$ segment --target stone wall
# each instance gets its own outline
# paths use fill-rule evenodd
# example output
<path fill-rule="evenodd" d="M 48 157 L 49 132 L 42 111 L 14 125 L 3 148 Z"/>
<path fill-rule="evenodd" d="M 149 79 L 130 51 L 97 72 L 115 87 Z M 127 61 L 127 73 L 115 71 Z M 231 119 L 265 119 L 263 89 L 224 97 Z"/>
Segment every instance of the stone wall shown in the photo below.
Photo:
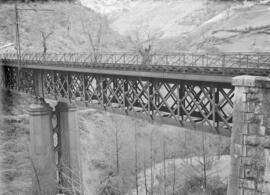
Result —
<path fill-rule="evenodd" d="M 233 123 L 231 143 L 231 167 L 228 190 L 228 195 L 249 195 L 270 194 L 269 188 L 270 174 L 269 160 L 270 148 L 269 139 L 268 135 L 270 134 L 270 79 L 266 77 L 242 76 L 233 78 L 233 84 L 235 88 Z"/>

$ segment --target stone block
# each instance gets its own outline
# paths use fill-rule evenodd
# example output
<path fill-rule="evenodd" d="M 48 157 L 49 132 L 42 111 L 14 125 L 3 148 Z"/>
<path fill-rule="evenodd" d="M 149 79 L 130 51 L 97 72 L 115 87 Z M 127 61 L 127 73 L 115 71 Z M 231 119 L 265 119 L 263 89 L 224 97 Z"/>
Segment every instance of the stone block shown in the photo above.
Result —
<path fill-rule="evenodd" d="M 254 112 L 245 112 L 244 114 L 244 118 L 245 122 L 249 122 L 249 121 L 253 120 L 254 116 L 255 118 Z"/>
<path fill-rule="evenodd" d="M 250 157 L 242 157 L 242 164 L 245 166 L 251 166 L 252 164 L 252 158 Z"/>
<path fill-rule="evenodd" d="M 247 94 L 246 93 L 242 93 L 241 98 L 241 99 L 243 103 L 247 102 Z"/>
<path fill-rule="evenodd" d="M 249 134 L 249 124 L 247 123 L 243 123 L 242 126 L 243 129 L 242 133 L 245 134 Z"/>
<path fill-rule="evenodd" d="M 247 152 L 247 156 L 251 157 L 252 158 L 256 156 L 258 151 L 257 152 L 257 147 L 256 146 L 258 145 L 248 145 L 247 143 L 247 149 L 246 147 Z"/>
<path fill-rule="evenodd" d="M 260 145 L 264 143 L 264 137 L 260 137 L 256 135 L 249 135 L 251 136 L 246 136 L 245 143 L 247 145 L 255 147 Z"/>
<path fill-rule="evenodd" d="M 270 88 L 270 78 L 268 77 L 256 76 L 244 75 L 240 75 L 242 76 L 237 76 L 232 79 L 232 84 L 235 86 L 254 87 L 261 88 Z"/>
<path fill-rule="evenodd" d="M 256 103 L 254 102 L 247 102 L 245 106 L 245 112 L 255 112 Z"/>
<path fill-rule="evenodd" d="M 270 149 L 270 136 L 265 136 L 264 139 L 263 144 L 262 144 L 264 148 L 266 148 Z M 270 176 L 269 179 L 270 181 Z"/>
<path fill-rule="evenodd" d="M 247 93 L 246 96 L 246 102 L 252 102 L 256 103 L 260 102 L 260 100 L 258 96 L 258 94 L 252 93 Z"/>
<path fill-rule="evenodd" d="M 242 181 L 242 184 L 244 188 L 254 189 L 255 187 L 254 182 L 255 181 L 246 179 Z"/>
<path fill-rule="evenodd" d="M 265 135 L 266 130 L 265 126 L 260 125 L 258 133 L 258 135 L 263 136 Z"/>
<path fill-rule="evenodd" d="M 263 112 L 261 101 L 260 103 L 256 103 L 256 105 L 254 111 L 255 114 L 262 114 Z"/>
<path fill-rule="evenodd" d="M 247 89 L 247 93 L 252 94 L 258 94 L 260 90 L 259 88 L 255 87 L 246 87 Z"/>
<path fill-rule="evenodd" d="M 248 134 L 251 135 L 257 135 L 259 130 L 260 125 L 256 123 L 247 123 L 248 127 Z"/>
<path fill-rule="evenodd" d="M 244 117 L 245 121 L 243 122 L 251 123 L 260 124 L 263 118 L 262 119 L 261 115 L 256 114 L 248 112 L 246 113 L 244 113 Z"/>

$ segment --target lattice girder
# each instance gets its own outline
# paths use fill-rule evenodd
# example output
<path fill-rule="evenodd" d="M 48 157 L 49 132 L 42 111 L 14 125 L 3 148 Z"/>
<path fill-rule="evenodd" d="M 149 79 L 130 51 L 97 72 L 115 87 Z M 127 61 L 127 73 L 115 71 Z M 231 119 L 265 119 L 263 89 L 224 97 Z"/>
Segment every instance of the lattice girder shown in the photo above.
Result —
<path fill-rule="evenodd" d="M 234 89 L 230 84 L 220 84 L 212 82 L 201 82 L 163 79 L 112 75 L 61 71 L 35 71 L 29 68 L 29 71 L 21 71 L 21 75 L 25 78 L 21 83 L 22 90 L 28 93 L 34 93 L 36 87 L 34 78 L 38 72 L 41 74 L 42 84 L 41 86 L 42 90 L 38 90 L 40 96 L 60 100 L 65 99 L 70 102 L 82 102 L 87 106 L 91 106 L 138 116 L 155 120 L 162 120 L 164 123 L 186 125 L 197 127 L 200 126 L 217 131 L 221 129 L 231 130 Z M 5 67 L 5 77 L 4 81 L 7 88 L 13 89 L 17 88 L 16 82 L 17 74 L 16 68 L 10 67 Z M 125 57 L 123 57 L 113 60 L 119 60 Z"/>

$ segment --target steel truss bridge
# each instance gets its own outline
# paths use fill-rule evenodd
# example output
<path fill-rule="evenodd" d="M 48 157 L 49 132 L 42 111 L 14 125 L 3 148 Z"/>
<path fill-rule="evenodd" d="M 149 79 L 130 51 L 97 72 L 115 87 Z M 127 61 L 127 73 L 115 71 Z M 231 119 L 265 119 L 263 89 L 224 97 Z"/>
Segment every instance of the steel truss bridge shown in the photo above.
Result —
<path fill-rule="evenodd" d="M 103 109 L 114 112 L 161 122 L 162 123 L 177 125 L 192 129 L 204 130 L 230 136 L 232 124 L 232 119 L 234 88 L 231 83 L 231 77 L 244 74 L 266 76 L 270 75 L 270 53 L 242 53 L 208 54 L 179 53 L 175 54 L 159 54 L 144 56 L 126 53 L 107 53 L 98 55 L 84 54 L 55 54 L 23 53 L 20 59 L 13 53 L 0 54 L 0 64 L 2 68 L 1 85 L 6 88 L 24 92 L 50 99 L 64 100 L 86 106 Z"/>

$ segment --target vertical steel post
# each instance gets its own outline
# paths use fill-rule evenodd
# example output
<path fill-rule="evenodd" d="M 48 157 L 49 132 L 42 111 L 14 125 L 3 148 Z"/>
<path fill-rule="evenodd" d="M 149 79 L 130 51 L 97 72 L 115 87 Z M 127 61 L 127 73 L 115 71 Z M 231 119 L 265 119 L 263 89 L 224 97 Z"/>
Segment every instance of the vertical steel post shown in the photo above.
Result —
<path fill-rule="evenodd" d="M 107 106 L 107 80 L 104 76 L 104 81 L 103 79 L 101 80 L 102 84 L 102 90 L 101 88 L 102 96 L 102 103 L 105 110 Z"/>
<path fill-rule="evenodd" d="M 152 79 L 148 81 L 149 85 L 148 86 L 148 111 L 151 117 L 153 117 L 153 109 L 154 97 L 154 93 L 153 86 L 155 82 L 154 83 L 153 79 Z"/>
<path fill-rule="evenodd" d="M 185 107 L 185 100 L 183 99 L 185 95 L 184 83 L 182 80 L 179 85 L 180 86 L 179 89 L 179 116 L 181 116 L 181 119 L 183 122 L 184 118 L 184 112 L 182 106 Z"/>
<path fill-rule="evenodd" d="M 34 84 L 35 96 L 40 97 L 44 97 L 43 82 L 43 76 L 41 72 L 42 71 L 36 70 L 34 70 L 33 72 L 34 76 L 33 74 L 34 78 Z"/>
<path fill-rule="evenodd" d="M 124 105 L 126 114 L 128 114 L 129 109 L 128 94 L 128 79 L 129 78 L 125 77 L 124 82 L 124 91 L 123 89 L 124 97 Z"/>

